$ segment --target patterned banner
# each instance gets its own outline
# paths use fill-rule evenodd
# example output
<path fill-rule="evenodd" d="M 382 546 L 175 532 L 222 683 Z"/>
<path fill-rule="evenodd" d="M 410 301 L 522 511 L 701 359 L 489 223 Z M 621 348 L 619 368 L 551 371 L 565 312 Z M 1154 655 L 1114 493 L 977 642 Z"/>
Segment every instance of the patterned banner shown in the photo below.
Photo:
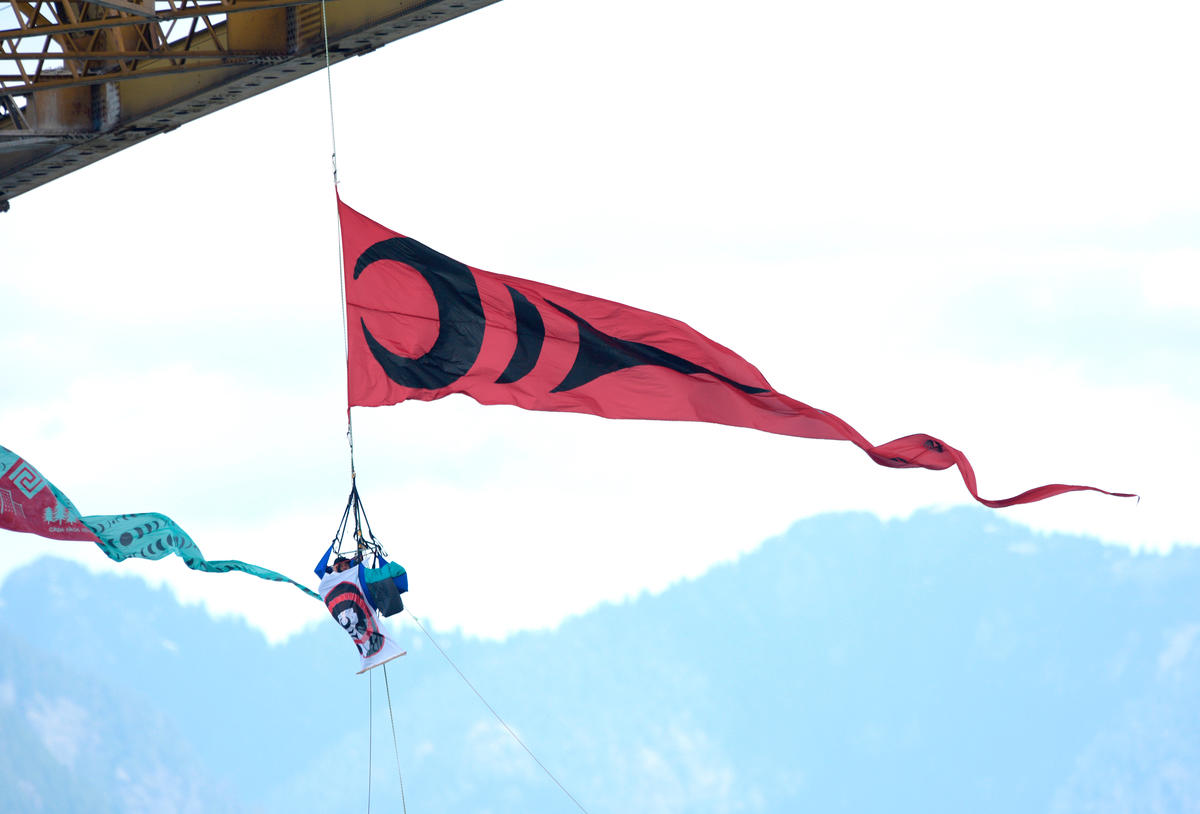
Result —
<path fill-rule="evenodd" d="M 119 562 L 131 557 L 156 560 L 175 553 L 193 570 L 215 573 L 239 571 L 267 580 L 290 583 L 312 597 L 320 599 L 318 594 L 301 584 L 275 571 L 238 560 L 207 560 L 191 538 L 169 517 L 157 513 L 81 516 L 72 503 L 31 465 L 9 450 L 0 445 L 0 528 L 34 534 L 52 539 L 91 540 L 111 559 Z"/>
<path fill-rule="evenodd" d="M 365 217 L 340 201 L 348 333 L 348 403 L 352 406 L 378 406 L 464 394 L 485 405 L 513 405 L 530 410 L 586 413 L 607 418 L 707 422 L 805 438 L 849 441 L 879 465 L 891 468 L 958 469 L 970 495 L 992 509 L 1032 502 L 1073 491 L 1095 491 L 1122 497 L 1135 497 L 1084 485 L 1045 484 L 1004 499 L 981 498 L 972 466 L 961 451 L 930 434 L 911 434 L 877 446 L 840 417 L 777 392 L 757 368 L 737 354 L 676 319 L 566 289 L 470 267 Z M 809 339 L 809 352 L 829 353 L 819 336 Z M 1033 461 L 1037 444 L 1027 444 L 1015 453 Z M 921 393 L 921 379 L 915 376 L 910 393 Z"/>
<path fill-rule="evenodd" d="M 30 464 L 8 449 L 0 446 L 0 528 L 35 534 L 53 539 L 94 540 L 94 536 L 82 523 L 78 512 L 68 499 Z"/>

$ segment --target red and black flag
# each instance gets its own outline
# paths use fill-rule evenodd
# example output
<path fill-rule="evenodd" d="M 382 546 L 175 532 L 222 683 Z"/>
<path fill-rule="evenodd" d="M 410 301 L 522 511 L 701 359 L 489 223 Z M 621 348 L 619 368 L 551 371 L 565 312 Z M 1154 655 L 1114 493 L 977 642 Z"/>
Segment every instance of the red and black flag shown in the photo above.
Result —
<path fill-rule="evenodd" d="M 851 441 L 880 465 L 899 468 L 916 467 L 939 470 L 957 465 L 972 496 L 991 508 L 1025 503 L 1076 490 L 1104 491 L 1092 487 L 1056 484 L 1037 487 L 1005 500 L 979 498 L 973 471 L 963 453 L 927 434 L 910 435 L 876 447 L 839 417 L 776 392 L 754 365 L 679 321 L 636 308 L 539 283 L 469 267 L 372 221 L 339 201 L 342 234 L 349 342 L 348 383 L 350 406 L 381 406 L 412 399 L 431 400 L 461 392 L 484 404 L 508 404 L 532 410 L 580 412 L 611 418 L 699 421 L 751 428 L 790 436 Z"/>

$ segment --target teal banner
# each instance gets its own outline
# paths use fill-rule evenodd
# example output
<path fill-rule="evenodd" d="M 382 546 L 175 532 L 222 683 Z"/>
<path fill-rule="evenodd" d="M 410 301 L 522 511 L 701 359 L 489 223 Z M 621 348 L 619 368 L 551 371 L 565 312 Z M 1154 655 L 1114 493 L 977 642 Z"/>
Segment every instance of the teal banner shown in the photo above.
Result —
<path fill-rule="evenodd" d="M 80 516 L 71 501 L 24 459 L 0 445 L 0 528 L 54 539 L 91 540 L 111 559 L 119 562 L 132 557 L 154 560 L 176 553 L 193 570 L 215 573 L 238 571 L 268 580 L 289 583 L 316 599 L 321 597 L 309 588 L 275 571 L 238 560 L 207 560 L 192 539 L 169 517 L 156 513 Z"/>
<path fill-rule="evenodd" d="M 109 558 L 118 562 L 131 557 L 156 560 L 173 553 L 181 557 L 187 566 L 194 570 L 215 573 L 239 571 L 267 580 L 290 583 L 314 598 L 320 599 L 318 594 L 301 584 L 275 571 L 238 560 L 207 560 L 192 539 L 169 517 L 154 512 L 136 514 L 83 516 L 82 521 L 97 538 L 96 543 Z"/>

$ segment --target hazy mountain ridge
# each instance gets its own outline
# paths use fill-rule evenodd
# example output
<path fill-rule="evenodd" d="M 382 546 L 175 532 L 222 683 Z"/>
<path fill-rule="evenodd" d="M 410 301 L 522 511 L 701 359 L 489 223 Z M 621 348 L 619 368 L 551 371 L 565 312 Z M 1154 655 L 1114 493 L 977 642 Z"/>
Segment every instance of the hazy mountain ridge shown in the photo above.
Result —
<path fill-rule="evenodd" d="M 109 682 L 105 676 L 80 673 L 70 662 L 36 648 L 0 625 L 0 651 L 5 654 L 0 670 L 0 796 L 5 811 L 40 812 L 170 812 L 241 811 L 240 805 L 226 784 L 205 770 L 164 712 L 145 693 Z"/>
<path fill-rule="evenodd" d="M 1035 535 L 990 513 L 963 509 L 884 524 L 867 515 L 831 515 L 804 521 L 749 555 L 655 596 L 598 608 L 549 632 L 529 632 L 491 643 L 434 631 L 451 657 L 568 789 L 592 812 L 609 811 L 1196 811 L 1200 805 L 1200 551 L 1181 548 L 1166 556 L 1140 555 L 1075 537 Z M 400 801 L 382 676 L 354 677 L 354 649 L 332 622 L 274 647 L 240 621 L 211 619 L 134 580 L 88 574 L 73 564 L 47 560 L 12 575 L 0 589 L 0 626 L 15 627 L 13 608 L 41 607 L 46 627 L 11 629 L 5 637 L 20 641 L 23 688 L 56 669 L 40 653 L 68 653 L 71 667 L 142 699 L 167 686 L 159 710 L 195 751 L 195 762 L 173 768 L 219 778 L 253 811 L 329 810 L 366 803 L 368 690 L 374 683 L 373 802 L 386 807 Z M 574 806 L 513 741 L 410 622 L 403 631 L 411 653 L 388 670 L 407 799 L 417 811 L 573 811 Z M 86 697 L 74 699 L 91 716 L 95 703 L 124 722 L 145 709 L 122 709 Z M 116 809 L 125 810 L 111 778 L 96 777 Z M 3 703 L 8 658 L 0 675 L 0 715 L 12 716 Z M 22 758 L 52 773 L 53 756 Z M 0 779 L 22 774 L 8 755 Z M 122 753 L 137 737 L 112 734 Z"/>

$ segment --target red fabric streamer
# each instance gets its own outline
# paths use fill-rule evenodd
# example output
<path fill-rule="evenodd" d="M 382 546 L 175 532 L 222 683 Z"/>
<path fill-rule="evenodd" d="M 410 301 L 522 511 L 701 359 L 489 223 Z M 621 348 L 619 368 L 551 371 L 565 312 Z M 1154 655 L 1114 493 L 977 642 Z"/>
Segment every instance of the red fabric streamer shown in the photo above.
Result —
<path fill-rule="evenodd" d="M 931 436 L 918 433 L 876 447 L 842 419 L 776 392 L 755 366 L 681 322 L 643 310 L 543 284 L 468 267 L 366 218 L 339 200 L 346 290 L 348 337 L 348 405 L 381 406 L 412 399 L 429 401 L 460 392 L 484 404 L 509 404 L 532 410 L 579 412 L 611 418 L 699 421 L 751 428 L 784 435 L 852 441 L 881 466 L 943 470 L 956 464 L 973 498 L 993 508 L 1031 502 L 1071 491 L 1103 491 L 1094 487 L 1057 484 L 1041 486 L 1004 500 L 987 500 L 978 496 L 973 469 L 961 452 Z"/>
<path fill-rule="evenodd" d="M 29 533 L 52 539 L 98 541 L 97 536 L 82 522 L 78 512 L 70 501 L 31 464 L 4 447 L 0 446 L 0 529 Z"/>

